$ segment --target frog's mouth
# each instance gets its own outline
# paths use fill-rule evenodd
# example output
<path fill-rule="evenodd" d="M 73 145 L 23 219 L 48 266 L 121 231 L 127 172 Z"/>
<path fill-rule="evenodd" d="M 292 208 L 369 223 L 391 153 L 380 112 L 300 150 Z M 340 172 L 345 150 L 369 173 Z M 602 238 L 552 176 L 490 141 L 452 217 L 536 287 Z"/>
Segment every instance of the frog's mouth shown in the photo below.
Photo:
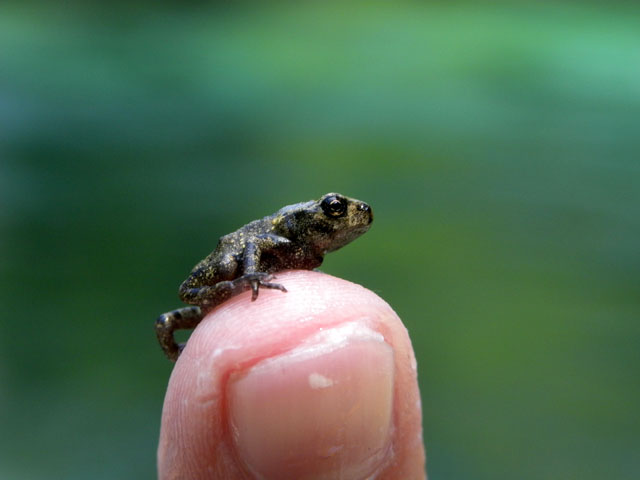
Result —
<path fill-rule="evenodd" d="M 360 222 L 356 223 L 348 228 L 336 233 L 333 238 L 331 247 L 324 252 L 328 253 L 337 250 L 348 244 L 366 232 L 370 228 L 371 218 L 369 216 L 368 222 L 364 224 Z"/>

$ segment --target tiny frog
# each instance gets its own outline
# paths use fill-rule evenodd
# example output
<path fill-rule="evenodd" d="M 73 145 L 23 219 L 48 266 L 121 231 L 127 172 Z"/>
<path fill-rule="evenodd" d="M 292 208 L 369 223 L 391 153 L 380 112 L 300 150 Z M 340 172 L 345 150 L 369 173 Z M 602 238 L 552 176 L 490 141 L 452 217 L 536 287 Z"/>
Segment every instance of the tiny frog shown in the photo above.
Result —
<path fill-rule="evenodd" d="M 181 308 L 161 315 L 156 322 L 156 331 L 160 345 L 169 359 L 175 362 L 185 345 L 176 343 L 173 335 L 176 330 L 194 328 L 208 312 L 231 297 L 248 290 L 252 291 L 251 301 L 258 299 L 259 287 L 287 291 L 283 285 L 271 282 L 274 273 L 289 269 L 313 269 L 320 266 L 326 253 L 339 249 L 367 231 L 373 219 L 372 210 L 367 203 L 335 193 L 328 193 L 319 199 L 286 206 L 273 214 L 251 222 L 234 232 L 221 237 L 215 250 L 196 265 L 179 289 L 179 296 L 182 301 L 193 306 Z"/>

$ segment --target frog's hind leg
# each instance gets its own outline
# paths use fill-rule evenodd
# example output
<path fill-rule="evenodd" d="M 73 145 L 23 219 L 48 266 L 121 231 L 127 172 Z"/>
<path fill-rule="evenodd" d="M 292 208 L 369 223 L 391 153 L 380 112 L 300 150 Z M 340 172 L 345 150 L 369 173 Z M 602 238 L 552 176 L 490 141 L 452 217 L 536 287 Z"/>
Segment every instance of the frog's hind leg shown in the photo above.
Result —
<path fill-rule="evenodd" d="M 195 306 L 191 306 L 171 311 L 160 315 L 156 321 L 155 327 L 158 340 L 164 352 L 170 360 L 176 361 L 181 352 L 185 344 L 177 344 L 174 338 L 174 332 L 177 330 L 194 328 L 202 319 L 204 315 L 199 307 Z"/>

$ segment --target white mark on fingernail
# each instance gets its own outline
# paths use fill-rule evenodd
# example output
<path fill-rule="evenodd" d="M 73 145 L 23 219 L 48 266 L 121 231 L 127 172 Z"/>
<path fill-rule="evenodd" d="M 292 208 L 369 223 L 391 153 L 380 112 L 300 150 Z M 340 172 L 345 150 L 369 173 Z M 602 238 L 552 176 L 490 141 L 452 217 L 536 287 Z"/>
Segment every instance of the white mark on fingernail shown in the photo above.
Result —
<path fill-rule="evenodd" d="M 318 373 L 311 373 L 308 377 L 309 386 L 313 389 L 320 389 L 329 387 L 333 385 L 333 380 Z"/>

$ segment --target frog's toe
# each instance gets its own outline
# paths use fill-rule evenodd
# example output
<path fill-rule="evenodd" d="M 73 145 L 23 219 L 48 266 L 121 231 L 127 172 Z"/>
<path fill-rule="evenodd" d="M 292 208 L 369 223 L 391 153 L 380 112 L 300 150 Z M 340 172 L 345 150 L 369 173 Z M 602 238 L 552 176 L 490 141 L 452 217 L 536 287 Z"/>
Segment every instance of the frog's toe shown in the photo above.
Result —
<path fill-rule="evenodd" d="M 273 289 L 277 289 L 283 292 L 287 292 L 287 289 L 282 284 L 274 283 L 262 282 L 261 285 L 262 287 L 267 288 Z"/>
<path fill-rule="evenodd" d="M 252 295 L 251 301 L 255 301 L 258 297 L 259 291 L 259 287 L 272 289 L 277 289 L 283 292 L 287 291 L 285 287 L 281 284 L 262 281 L 256 281 L 252 282 L 251 281 Z"/>
<path fill-rule="evenodd" d="M 261 288 L 277 289 L 286 293 L 286 289 L 282 284 L 268 282 L 275 277 L 272 274 L 263 272 L 257 272 L 255 273 L 246 274 L 233 281 L 236 287 L 247 289 L 248 286 L 252 292 L 251 300 L 254 301 L 259 297 L 259 289 Z"/>
<path fill-rule="evenodd" d="M 257 299 L 259 292 L 259 286 L 263 283 L 258 280 L 251 280 L 250 284 L 252 292 L 252 296 L 251 300 L 254 301 Z"/>

